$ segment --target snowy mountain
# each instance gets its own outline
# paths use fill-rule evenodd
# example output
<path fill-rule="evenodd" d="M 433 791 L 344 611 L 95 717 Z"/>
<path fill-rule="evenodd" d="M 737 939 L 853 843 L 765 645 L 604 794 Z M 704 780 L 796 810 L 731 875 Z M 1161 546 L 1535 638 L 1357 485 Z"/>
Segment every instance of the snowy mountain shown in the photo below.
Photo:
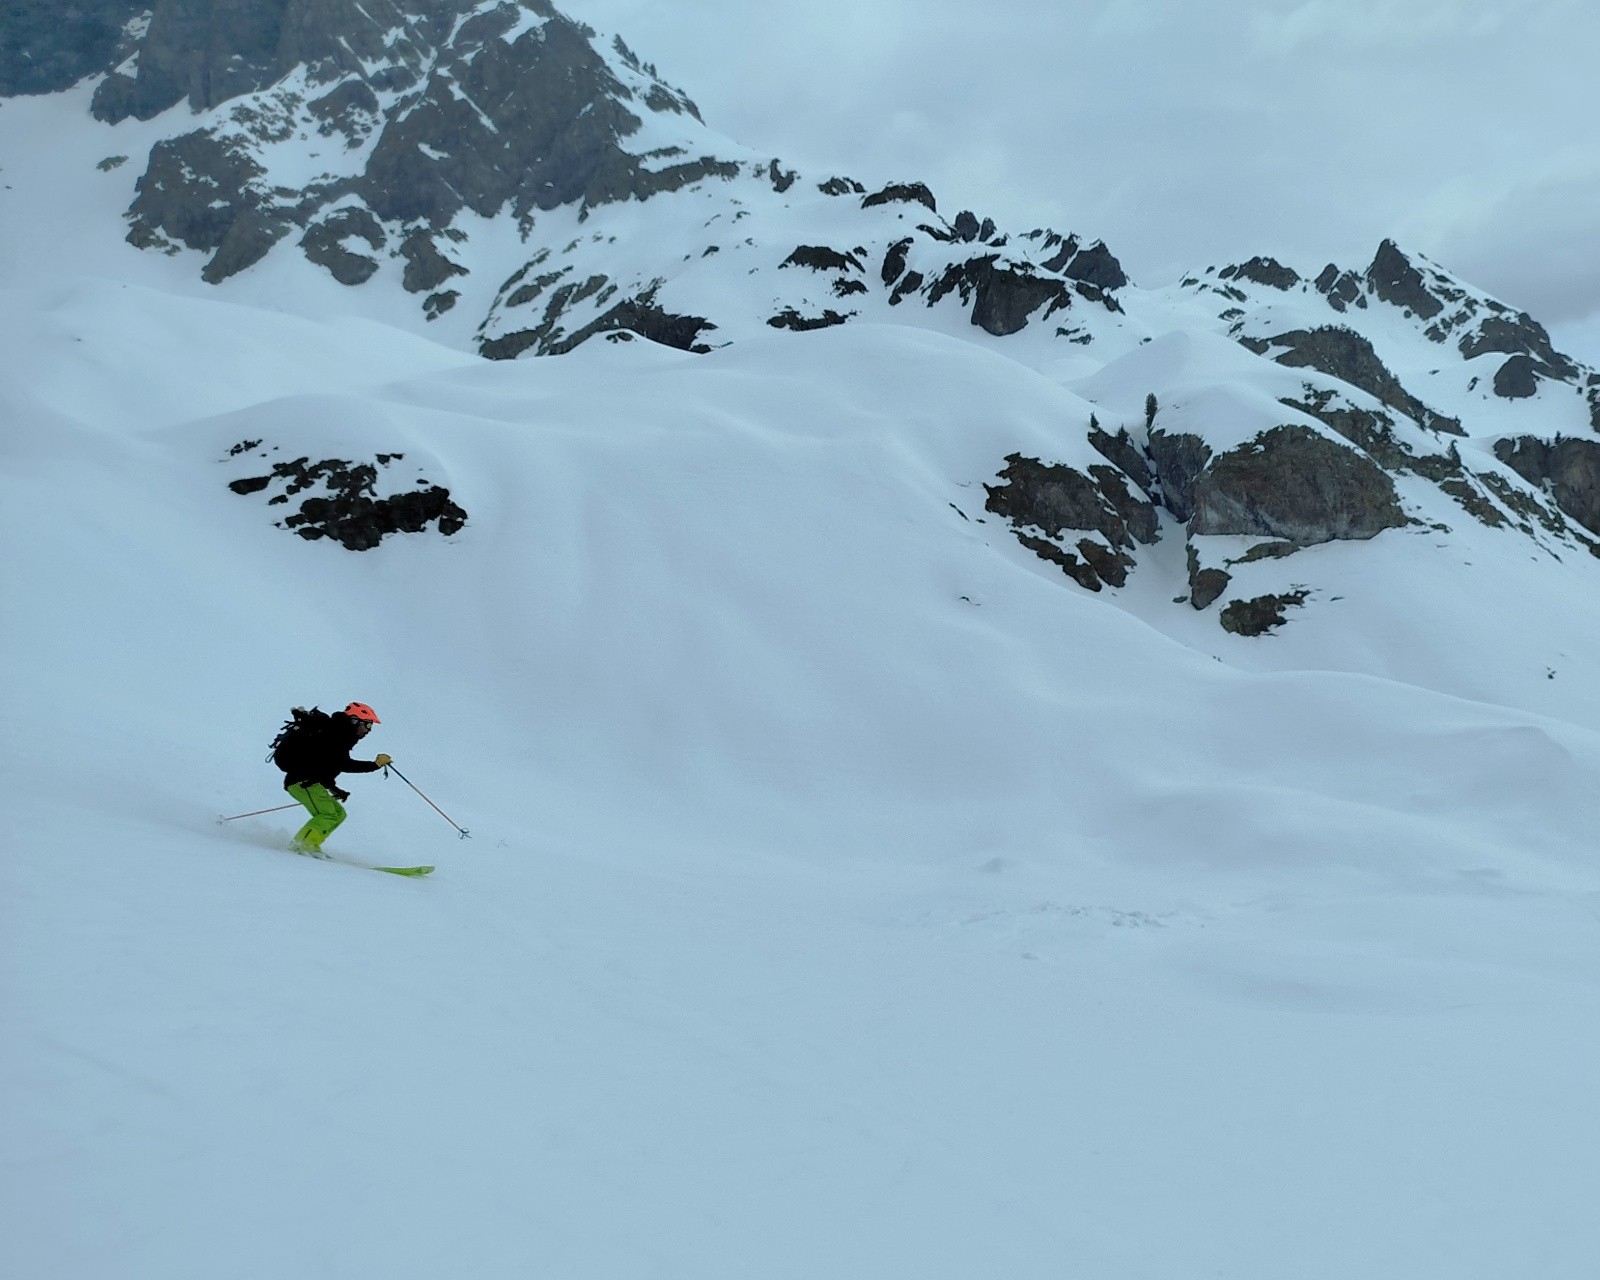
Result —
<path fill-rule="evenodd" d="M 11 9 L 0 45 L 0 480 L 8 839 L 0 863 L 1 1259 L 21 1277 L 882 1276 L 1589 1277 L 1595 1240 L 1596 772 L 1600 765 L 1600 376 L 1555 350 L 1540 324 L 1391 242 L 1364 268 L 1250 261 L 1143 288 L 1089 235 L 1003 228 L 916 183 L 806 173 L 716 135 L 653 65 L 543 3 L 180 0 Z M 293 813 L 213 820 L 279 804 L 281 778 L 261 757 L 290 706 L 358 699 L 384 718 L 371 741 L 474 837 L 465 842 L 399 780 L 360 776 L 330 865 L 288 854 Z M 349 863 L 431 863 L 427 881 L 377 876 Z"/>

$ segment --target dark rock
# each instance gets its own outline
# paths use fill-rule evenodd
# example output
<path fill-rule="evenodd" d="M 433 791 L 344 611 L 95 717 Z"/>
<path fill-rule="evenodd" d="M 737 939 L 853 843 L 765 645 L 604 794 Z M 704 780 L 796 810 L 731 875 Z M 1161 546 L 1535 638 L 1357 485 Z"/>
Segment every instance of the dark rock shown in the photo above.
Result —
<path fill-rule="evenodd" d="M 799 246 L 780 264 L 780 268 L 795 267 L 804 267 L 819 271 L 865 270 L 862 263 L 854 254 L 846 254 L 824 246 Z"/>
<path fill-rule="evenodd" d="M 446 537 L 464 528 L 468 514 L 452 500 L 448 490 L 422 481 L 415 491 L 380 497 L 375 493 L 378 469 L 404 457 L 399 453 L 379 455 L 374 465 L 330 458 L 313 464 L 307 456 L 275 465 L 267 476 L 242 478 L 228 485 L 235 492 L 246 496 L 276 486 L 282 491 L 271 500 L 271 505 L 287 504 L 291 498 L 313 486 L 326 486 L 330 495 L 304 499 L 297 513 L 286 517 L 280 524 L 310 541 L 330 537 L 352 551 L 376 548 L 386 536 L 399 532 L 422 532 L 432 523 Z"/>
<path fill-rule="evenodd" d="M 345 136 L 350 147 L 359 146 L 380 122 L 380 103 L 372 89 L 360 79 L 351 79 L 343 82 L 330 92 L 307 104 L 307 109 L 311 115 L 321 121 L 320 132 L 328 136 L 337 130 Z"/>
<path fill-rule="evenodd" d="M 0 12 L 0 96 L 55 93 L 66 89 L 88 76 L 109 70 L 122 60 L 124 24 L 146 11 L 144 0 L 9 0 Z"/>
<path fill-rule="evenodd" d="M 1394 435 L 1394 421 L 1381 411 L 1371 411 L 1340 403 L 1341 398 L 1331 391 L 1318 389 L 1308 384 L 1304 400 L 1285 399 L 1282 403 L 1314 417 L 1363 450 L 1386 470 L 1393 472 L 1419 469 L 1417 457 Z M 1452 471 L 1460 470 L 1458 462 Z"/>
<path fill-rule="evenodd" d="M 798 179 L 798 173 L 793 170 L 783 170 L 777 158 L 771 160 L 767 171 L 767 175 L 777 193 L 782 194 L 788 191 Z"/>
<path fill-rule="evenodd" d="M 711 350 L 700 340 L 703 333 L 718 327 L 706 318 L 668 313 L 656 301 L 659 283 L 613 306 L 590 323 L 567 336 L 560 332 L 558 324 L 568 306 L 598 293 L 604 296 L 608 283 L 605 277 L 596 275 L 579 284 L 566 285 L 550 298 L 543 322 L 535 328 L 520 330 L 480 342 L 479 353 L 490 359 L 512 359 L 530 350 L 539 355 L 564 355 L 596 335 L 628 332 L 672 348 L 698 353 Z"/>
<path fill-rule="evenodd" d="M 353 286 L 364 282 L 377 271 L 379 264 L 375 258 L 350 250 L 343 242 L 352 237 L 360 238 L 374 251 L 382 250 L 387 239 L 382 225 L 370 211 L 363 208 L 348 207 L 338 210 L 307 228 L 300 242 L 302 250 L 310 261 L 325 268 L 342 284 Z"/>
<path fill-rule="evenodd" d="M 1361 278 L 1352 272 L 1339 270 L 1334 264 L 1328 264 L 1313 283 L 1336 311 L 1343 312 L 1350 305 L 1367 306 Z"/>
<path fill-rule="evenodd" d="M 1494 376 L 1493 387 L 1495 395 L 1509 399 L 1531 397 L 1537 393 L 1539 380 L 1535 363 L 1530 357 L 1523 353 L 1511 357 L 1503 363 Z"/>
<path fill-rule="evenodd" d="M 900 281 L 891 294 L 889 301 L 891 306 L 899 304 L 905 297 L 918 291 L 924 285 L 924 277 L 919 271 L 909 271 Z"/>
<path fill-rule="evenodd" d="M 1440 490 L 1456 501 L 1474 518 L 1490 528 L 1501 528 L 1508 523 L 1504 514 L 1464 473 L 1458 476 L 1448 477 L 1438 482 Z"/>
<path fill-rule="evenodd" d="M 153 0 L 149 27 L 139 47 L 136 73 L 109 77 L 96 93 L 93 109 L 97 117 L 112 124 L 130 115 L 146 120 L 186 99 L 196 113 L 276 84 L 298 65 L 307 66 L 312 83 L 328 83 L 349 76 L 365 76 L 365 66 L 379 64 L 389 72 L 371 77 L 374 89 L 410 87 L 436 47 L 448 38 L 457 17 L 472 8 L 471 0 L 202 0 Z M 545 0 L 522 0 L 542 16 L 553 14 Z"/>
<path fill-rule="evenodd" d="M 1309 594 L 1305 589 L 1299 589 L 1282 595 L 1267 595 L 1248 600 L 1236 600 L 1229 603 L 1221 613 L 1220 623 L 1227 632 L 1249 637 L 1260 636 L 1285 623 L 1285 609 L 1302 605 Z"/>
<path fill-rule="evenodd" d="M 467 269 L 447 258 L 439 249 L 434 236 L 423 230 L 417 230 L 406 236 L 399 251 L 407 262 L 402 282 L 406 292 L 416 293 L 434 290 L 453 276 L 468 274 Z"/>
<path fill-rule="evenodd" d="M 1133 561 L 1126 553 L 1138 542 L 1152 543 L 1159 537 L 1154 505 L 1135 498 L 1128 488 L 1126 475 L 1110 467 L 1093 467 L 1088 475 L 1069 467 L 1048 464 L 1013 453 L 998 478 L 1003 483 L 986 487 L 986 509 L 1008 520 L 1022 544 L 1058 564 L 1083 585 L 1097 589 L 1100 581 L 1122 586 Z M 1084 538 L 1077 542 L 1077 557 L 1063 549 L 1059 542 L 1073 532 L 1099 533 L 1106 546 Z M 1045 538 L 1036 537 L 1028 530 L 1038 530 Z"/>
<path fill-rule="evenodd" d="M 1301 279 L 1296 272 L 1271 258 L 1258 256 L 1243 264 L 1227 267 L 1218 273 L 1220 278 L 1248 280 L 1286 292 L 1298 285 Z"/>
<path fill-rule="evenodd" d="M 881 272 L 882 283 L 887 287 L 893 284 L 904 272 L 907 264 L 910 247 L 913 243 L 913 238 L 907 237 L 891 245 L 886 252 Z"/>
<path fill-rule="evenodd" d="M 1266 339 L 1240 338 L 1240 343 L 1258 354 L 1267 354 L 1271 347 L 1285 348 L 1270 357 L 1288 367 L 1311 367 L 1356 387 L 1429 429 L 1452 434 L 1464 434 L 1459 422 L 1434 412 L 1410 394 L 1385 366 L 1366 337 L 1342 326 L 1326 326 L 1313 329 L 1284 332 Z"/>
<path fill-rule="evenodd" d="M 980 226 L 977 218 L 972 212 L 963 210 L 955 219 L 952 228 L 956 239 L 965 242 L 973 242 L 979 238 Z"/>
<path fill-rule="evenodd" d="M 1148 459 L 1135 443 L 1125 428 L 1119 430 L 1116 436 L 1111 436 L 1095 423 L 1088 434 L 1089 443 L 1100 453 L 1129 477 L 1148 495 L 1155 490 L 1155 478 Z"/>
<path fill-rule="evenodd" d="M 1390 240 L 1384 240 L 1367 270 L 1367 279 L 1374 292 L 1381 300 L 1414 313 L 1424 319 L 1432 319 L 1444 309 L 1444 304 L 1429 291 L 1421 274 L 1406 255 Z"/>
<path fill-rule="evenodd" d="M 1223 570 L 1215 568 L 1201 568 L 1197 551 L 1192 544 L 1187 549 L 1187 564 L 1190 589 L 1190 605 L 1197 610 L 1205 610 L 1222 595 L 1231 581 L 1231 576 Z"/>
<path fill-rule="evenodd" d="M 446 312 L 452 309 L 461 296 L 458 290 L 449 290 L 430 295 L 424 302 L 424 313 L 429 321 L 434 320 Z"/>
<path fill-rule="evenodd" d="M 778 314 L 768 319 L 767 323 L 772 327 L 800 332 L 816 330 L 845 324 L 850 317 L 829 309 L 825 310 L 821 316 L 807 317 L 803 316 L 791 306 Z"/>
<path fill-rule="evenodd" d="M 891 203 L 920 203 L 937 214 L 937 206 L 935 198 L 927 186 L 921 183 L 891 184 L 874 194 L 866 196 L 861 203 L 863 209 Z"/>
<path fill-rule="evenodd" d="M 1129 281 L 1119 262 L 1103 242 L 1099 241 L 1085 249 L 1078 251 L 1062 269 L 1062 273 L 1069 278 L 1108 292 L 1127 286 Z"/>
<path fill-rule="evenodd" d="M 618 331 L 631 332 L 658 344 L 680 350 L 703 354 L 711 349 L 701 341 L 702 334 L 718 327 L 709 320 L 698 316 L 668 313 L 655 302 L 656 290 L 652 288 L 637 296 L 618 303 L 590 324 L 572 335 L 551 345 L 549 354 L 565 354 L 597 334 Z"/>
<path fill-rule="evenodd" d="M 929 306 L 935 305 L 950 292 L 958 290 L 963 300 L 973 302 L 971 322 L 994 336 L 1007 336 L 1023 329 L 1034 312 L 1044 307 L 1045 318 L 1057 310 L 1071 305 L 1071 292 L 1063 281 L 1034 274 L 1024 267 L 1002 267 L 997 265 L 997 256 L 991 255 L 951 266 L 929 290 Z"/>
<path fill-rule="evenodd" d="M 1016 536 L 1022 545 L 1044 559 L 1058 565 L 1081 586 L 1093 591 L 1101 590 L 1102 582 L 1092 565 L 1060 547 L 1058 544 L 1020 532 Z"/>
<path fill-rule="evenodd" d="M 165 245 L 167 236 L 197 250 L 215 250 L 221 245 L 233 223 L 246 208 L 253 208 L 265 199 L 254 186 L 266 171 L 242 150 L 225 145 L 206 132 L 199 130 L 155 143 L 147 170 L 136 182 L 137 195 L 129 211 L 131 226 L 127 239 L 136 246 Z"/>
<path fill-rule="evenodd" d="M 202 270 L 201 277 L 206 283 L 215 284 L 244 270 L 262 260 L 279 240 L 289 234 L 293 224 L 261 207 L 247 207 L 233 220 L 217 250 Z"/>
<path fill-rule="evenodd" d="M 1361 540 L 1407 523 L 1390 477 L 1367 457 L 1304 426 L 1276 426 L 1252 442 L 1213 459 L 1194 483 L 1194 511 L 1189 523 L 1190 534 L 1266 536 L 1305 545 L 1335 540 Z"/>
<path fill-rule="evenodd" d="M 1129 488 L 1129 476 L 1119 468 L 1095 465 L 1090 467 L 1089 473 L 1095 480 L 1102 494 L 1115 511 L 1128 535 L 1141 544 L 1151 545 L 1160 539 L 1159 520 L 1155 505 L 1147 498 L 1137 497 Z"/>
<path fill-rule="evenodd" d="M 1178 520 L 1188 522 L 1193 514 L 1196 481 L 1212 457 L 1212 451 L 1201 437 L 1192 434 L 1155 431 L 1150 434 L 1147 452 L 1154 467 L 1155 482 L 1159 487 L 1161 504 Z"/>
<path fill-rule="evenodd" d="M 830 196 L 859 195 L 865 194 L 865 187 L 855 180 L 842 177 L 835 177 L 819 184 L 818 188 L 822 193 Z"/>
<path fill-rule="evenodd" d="M 869 291 L 865 282 L 859 280 L 841 279 L 835 280 L 830 290 L 836 297 L 843 298 L 865 293 Z"/>
<path fill-rule="evenodd" d="M 1463 357 L 1470 360 L 1487 353 L 1498 353 L 1525 357 L 1533 372 L 1564 381 L 1574 381 L 1579 375 L 1578 367 L 1565 356 L 1555 350 L 1547 331 L 1524 312 L 1512 317 L 1497 315 L 1487 318 L 1473 331 L 1463 336 L 1458 344 Z"/>
<path fill-rule="evenodd" d="M 1527 436 L 1497 441 L 1495 455 L 1530 484 L 1547 491 L 1562 511 L 1592 532 L 1600 534 L 1600 442 L 1560 437 L 1548 441 Z"/>

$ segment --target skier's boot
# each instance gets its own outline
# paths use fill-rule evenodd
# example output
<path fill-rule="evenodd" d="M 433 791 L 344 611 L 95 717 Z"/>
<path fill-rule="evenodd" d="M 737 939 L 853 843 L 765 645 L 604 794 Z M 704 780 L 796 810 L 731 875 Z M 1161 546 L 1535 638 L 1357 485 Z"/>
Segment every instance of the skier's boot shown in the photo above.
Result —
<path fill-rule="evenodd" d="M 299 833 L 291 842 L 291 849 L 296 853 L 321 859 L 328 860 L 331 856 L 321 850 L 322 835 L 317 831 Z"/>

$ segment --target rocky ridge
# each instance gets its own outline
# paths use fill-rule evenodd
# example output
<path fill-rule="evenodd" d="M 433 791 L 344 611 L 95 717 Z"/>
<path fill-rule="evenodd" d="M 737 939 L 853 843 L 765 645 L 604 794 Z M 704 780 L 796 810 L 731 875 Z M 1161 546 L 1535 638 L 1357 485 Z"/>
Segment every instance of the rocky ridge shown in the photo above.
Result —
<path fill-rule="evenodd" d="M 649 340 L 696 353 L 773 331 L 803 333 L 861 321 L 928 327 L 1004 348 L 1083 397 L 1083 421 L 1064 424 L 1061 457 L 996 459 L 985 505 L 1030 550 L 1084 589 L 1123 588 L 1144 558 L 1178 555 L 1189 585 L 1185 601 L 1243 635 L 1272 628 L 1316 593 L 1290 580 L 1284 562 L 1309 549 L 1469 518 L 1531 538 L 1551 554 L 1600 544 L 1600 376 L 1559 353 L 1538 323 L 1387 241 L 1362 271 L 1330 264 L 1313 276 L 1267 258 L 1205 270 L 1162 292 L 1137 289 L 1105 243 L 1045 229 L 1013 234 L 975 211 L 944 212 L 926 185 L 803 173 L 713 134 L 692 102 L 618 38 L 606 41 L 544 0 L 158 0 L 150 7 L 81 3 L 59 24 L 31 0 L 0 55 L 0 93 L 42 92 L 95 76 L 92 113 L 107 124 L 132 117 L 161 125 L 127 207 L 127 240 L 146 251 L 193 256 L 202 278 L 222 288 L 254 271 L 314 271 L 352 290 L 388 279 L 414 299 L 413 322 L 491 358 L 563 354 L 593 339 Z M 238 492 L 328 487 L 294 528 L 363 550 L 393 531 L 459 528 L 466 514 L 437 487 L 377 498 L 375 464 L 299 459 L 287 472 L 237 477 Z M 1093 373 L 1165 348 L 1167 332 L 1224 335 L 1250 369 L 1148 369 L 1144 413 L 1100 394 Z M 1252 401 L 1198 410 L 1241 378 L 1260 392 Z"/>

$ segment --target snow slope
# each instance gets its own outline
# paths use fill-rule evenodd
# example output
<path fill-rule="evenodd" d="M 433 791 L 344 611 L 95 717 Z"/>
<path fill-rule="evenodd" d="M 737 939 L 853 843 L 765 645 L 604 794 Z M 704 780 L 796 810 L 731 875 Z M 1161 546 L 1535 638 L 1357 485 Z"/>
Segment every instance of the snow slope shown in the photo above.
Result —
<path fill-rule="evenodd" d="M 5 294 L 0 449 L 7 838 L 0 870 L 0 1263 L 16 1277 L 971 1277 L 1587 1277 L 1594 1274 L 1600 894 L 1592 850 L 1600 744 L 1593 564 L 1463 520 L 1450 537 L 1408 529 L 1309 550 L 1338 606 L 1258 642 L 1199 626 L 1154 571 L 1115 600 L 1078 590 L 982 514 L 982 485 L 1013 449 L 1072 461 L 1090 403 L 990 348 L 929 331 L 872 326 L 751 338 L 702 358 L 637 343 L 591 343 L 565 358 L 490 364 L 376 324 L 324 323 L 101 280 Z M 402 451 L 471 513 L 459 535 L 399 535 L 364 554 L 287 534 L 261 499 L 229 492 L 243 439 L 336 457 Z M 362 776 L 333 845 L 354 858 L 439 866 L 415 883 L 286 854 L 292 813 L 218 826 L 213 817 L 276 804 L 278 778 L 260 754 L 290 704 L 370 701 L 385 721 L 371 740 L 474 836 L 456 835 L 398 780 Z"/>

